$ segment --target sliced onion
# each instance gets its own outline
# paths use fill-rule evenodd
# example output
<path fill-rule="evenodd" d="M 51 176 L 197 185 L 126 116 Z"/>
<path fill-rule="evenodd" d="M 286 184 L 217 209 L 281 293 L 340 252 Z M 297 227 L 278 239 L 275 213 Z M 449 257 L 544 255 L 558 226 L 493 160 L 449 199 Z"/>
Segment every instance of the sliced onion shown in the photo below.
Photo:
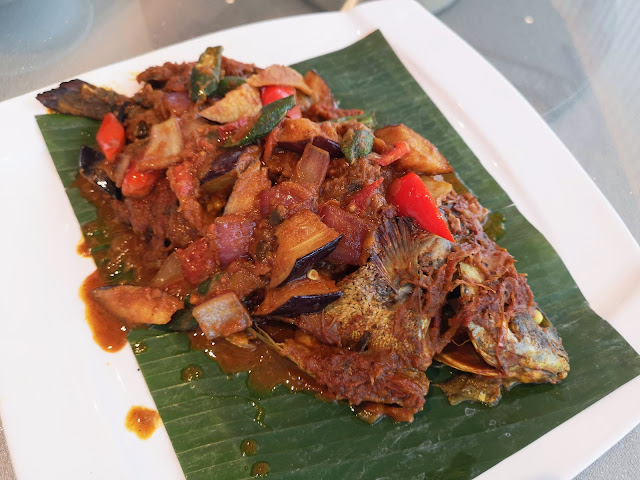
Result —
<path fill-rule="evenodd" d="M 182 269 L 180 260 L 174 252 L 166 259 L 159 270 L 151 281 L 151 285 L 154 287 L 161 288 L 166 286 L 182 278 Z"/>
<path fill-rule="evenodd" d="M 138 164 L 139 170 L 160 170 L 171 166 L 179 161 L 179 154 L 183 147 L 182 133 L 177 117 L 172 117 L 164 122 L 151 126 L 150 136 L 150 140 L 144 153 Z"/>
<path fill-rule="evenodd" d="M 210 299 L 193 308 L 192 312 L 205 336 L 210 339 L 224 337 L 244 330 L 252 324 L 251 317 L 234 292 L 226 292 Z"/>
<path fill-rule="evenodd" d="M 259 194 L 272 186 L 267 176 L 267 169 L 261 166 L 261 161 L 257 160 L 245 169 L 240 175 L 234 186 L 230 196 L 225 206 L 224 215 L 247 212 L 253 209 L 257 204 Z"/>
<path fill-rule="evenodd" d="M 320 188 L 325 178 L 327 170 L 329 165 L 330 159 L 329 153 L 325 150 L 314 146 L 310 141 L 305 148 L 301 157 L 296 166 L 295 173 L 292 180 L 297 183 L 307 186 L 317 192 Z"/>
<path fill-rule="evenodd" d="M 330 205 L 324 205 L 320 211 L 320 215 L 323 222 L 343 236 L 336 248 L 327 259 L 334 263 L 340 263 L 354 265 L 359 265 L 364 263 L 368 244 L 373 239 L 372 234 L 374 227 L 371 223 L 336 206 Z"/>
<path fill-rule="evenodd" d="M 215 220 L 215 240 L 217 253 L 220 264 L 223 268 L 232 262 L 244 256 L 248 255 L 249 245 L 255 226 L 255 222 L 242 214 L 233 214 L 219 217 Z"/>

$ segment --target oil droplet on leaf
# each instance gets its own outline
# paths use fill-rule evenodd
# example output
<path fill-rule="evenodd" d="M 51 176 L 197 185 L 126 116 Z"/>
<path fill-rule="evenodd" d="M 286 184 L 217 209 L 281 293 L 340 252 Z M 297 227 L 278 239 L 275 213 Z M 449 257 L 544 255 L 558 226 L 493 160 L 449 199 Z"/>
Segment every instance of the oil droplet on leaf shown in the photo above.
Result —
<path fill-rule="evenodd" d="M 160 414 L 155 410 L 140 406 L 133 406 L 126 415 L 125 425 L 128 430 L 134 433 L 141 439 L 148 439 L 154 432 L 160 423 Z"/>
<path fill-rule="evenodd" d="M 190 382 L 198 379 L 203 376 L 203 370 L 200 366 L 196 365 L 190 365 L 181 370 L 181 377 L 184 382 Z"/>
<path fill-rule="evenodd" d="M 493 212 L 488 215 L 485 224 L 483 225 L 483 229 L 487 236 L 493 240 L 493 241 L 497 241 L 501 239 L 505 232 L 504 222 L 505 218 L 503 214 L 497 212 Z"/>
<path fill-rule="evenodd" d="M 248 438 L 250 439 L 245 439 L 241 444 L 241 448 L 242 456 L 252 456 L 256 455 L 258 450 L 258 446 L 257 442 L 253 439 Z"/>
<path fill-rule="evenodd" d="M 262 461 L 254 464 L 251 469 L 251 475 L 254 477 L 261 477 L 266 476 L 269 472 L 269 464 L 266 462 Z"/>
<path fill-rule="evenodd" d="M 136 342 L 133 346 L 133 350 L 136 355 L 143 353 L 147 350 L 147 346 L 145 342 L 141 340 L 142 341 Z"/>

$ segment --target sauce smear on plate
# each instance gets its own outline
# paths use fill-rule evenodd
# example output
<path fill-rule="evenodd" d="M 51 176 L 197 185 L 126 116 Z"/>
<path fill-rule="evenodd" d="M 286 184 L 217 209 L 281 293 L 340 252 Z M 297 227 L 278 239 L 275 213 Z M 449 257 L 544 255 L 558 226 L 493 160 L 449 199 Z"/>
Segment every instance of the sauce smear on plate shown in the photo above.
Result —
<path fill-rule="evenodd" d="M 126 415 L 125 425 L 128 430 L 134 433 L 141 439 L 148 439 L 160 424 L 160 414 L 155 410 L 140 406 L 133 406 Z"/>
<path fill-rule="evenodd" d="M 116 352 L 123 348 L 127 343 L 127 337 L 129 330 L 123 323 L 107 311 L 93 299 L 91 293 L 94 289 L 104 285 L 104 283 L 97 270 L 85 279 L 80 289 L 80 296 L 85 304 L 86 319 L 91 329 L 95 342 L 104 350 L 108 352 Z"/>

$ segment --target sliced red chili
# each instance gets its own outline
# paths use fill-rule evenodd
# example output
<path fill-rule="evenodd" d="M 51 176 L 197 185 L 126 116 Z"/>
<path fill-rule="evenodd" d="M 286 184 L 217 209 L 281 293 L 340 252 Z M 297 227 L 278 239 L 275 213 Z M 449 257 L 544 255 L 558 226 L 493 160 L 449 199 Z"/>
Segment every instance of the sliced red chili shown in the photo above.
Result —
<path fill-rule="evenodd" d="M 363 188 L 356 194 L 352 198 L 349 202 L 347 208 L 348 211 L 353 212 L 357 210 L 361 211 L 365 210 L 369 203 L 373 194 L 378 187 L 383 183 L 384 179 L 381 176 L 380 178 L 368 185 Z"/>
<path fill-rule="evenodd" d="M 406 155 L 410 152 L 410 147 L 406 141 L 398 141 L 391 150 L 382 155 L 381 158 L 377 160 L 378 165 L 382 166 L 386 166 L 398 160 Z"/>
<path fill-rule="evenodd" d="M 395 180 L 389 188 L 389 198 L 393 204 L 397 206 L 401 215 L 413 218 L 419 226 L 425 230 L 451 241 L 455 241 L 445 220 L 439 210 L 435 201 L 418 175 L 412 172 L 402 177 Z"/>

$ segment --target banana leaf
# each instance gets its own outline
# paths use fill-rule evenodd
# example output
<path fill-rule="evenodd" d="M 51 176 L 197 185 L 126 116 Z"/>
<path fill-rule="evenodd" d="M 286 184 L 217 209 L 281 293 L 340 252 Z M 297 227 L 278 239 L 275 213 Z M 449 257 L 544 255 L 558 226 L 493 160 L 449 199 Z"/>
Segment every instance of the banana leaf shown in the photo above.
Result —
<path fill-rule="evenodd" d="M 571 373 L 560 385 L 521 385 L 505 393 L 498 407 L 491 408 L 469 402 L 452 407 L 438 388 L 430 389 L 425 407 L 412 424 L 398 423 L 385 419 L 372 426 L 356 418 L 348 406 L 341 403 L 325 403 L 306 393 L 294 393 L 281 386 L 268 394 L 258 393 L 247 386 L 247 373 L 227 375 L 204 352 L 191 350 L 185 335 L 150 329 L 131 332 L 130 344 L 145 342 L 146 348 L 137 348 L 137 359 L 158 408 L 184 472 L 189 480 L 213 478 L 246 478 L 268 466 L 270 478 L 429 478 L 466 479 L 473 478 L 640 374 L 640 357 L 608 323 L 591 310 L 553 247 L 524 218 L 400 62 L 379 31 L 344 49 L 294 66 L 301 73 L 313 67 L 325 78 L 344 108 L 362 108 L 375 112 L 379 125 L 403 122 L 429 139 L 439 148 L 465 182 L 489 210 L 504 217 L 505 232 L 499 243 L 517 258 L 519 272 L 526 272 L 537 301 L 559 332 L 571 359 Z M 91 210 L 71 187 L 79 146 L 90 138 L 96 127 L 95 122 L 59 115 L 39 116 L 38 123 L 81 223 L 91 219 Z M 190 364 L 200 366 L 203 374 L 194 382 L 183 381 L 181 371 Z M 448 367 L 433 367 L 427 372 L 432 381 L 448 377 Z M 242 442 L 251 439 L 257 443 L 257 454 L 242 453 Z"/>

